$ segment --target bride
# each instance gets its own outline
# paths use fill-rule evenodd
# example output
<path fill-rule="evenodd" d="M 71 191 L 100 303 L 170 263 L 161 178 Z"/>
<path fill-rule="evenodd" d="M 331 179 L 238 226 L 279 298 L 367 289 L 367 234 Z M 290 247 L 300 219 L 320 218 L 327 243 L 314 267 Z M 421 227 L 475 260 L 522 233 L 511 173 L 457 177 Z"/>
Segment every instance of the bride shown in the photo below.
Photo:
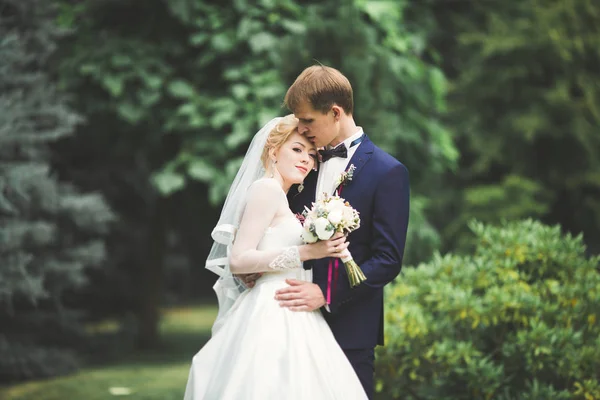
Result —
<path fill-rule="evenodd" d="M 254 137 L 225 202 L 220 219 L 212 234 L 215 241 L 207 260 L 207 267 L 221 276 L 214 287 L 219 301 L 219 312 L 212 331 L 212 337 L 193 358 L 184 400 L 211 400 L 340 399 L 347 400 L 367 398 L 359 380 L 320 312 L 294 312 L 280 306 L 274 298 L 276 290 L 287 286 L 284 279 L 289 278 L 312 281 L 312 271 L 302 269 L 302 262 L 306 260 L 340 256 L 348 245 L 343 236 L 338 235 L 329 240 L 306 245 L 301 239 L 302 225 L 288 207 L 286 193 L 293 184 L 301 183 L 316 163 L 316 147 L 297 131 L 298 120 L 292 114 L 269 122 Z M 263 273 L 252 289 L 246 288 L 235 276 L 235 274 Z"/>

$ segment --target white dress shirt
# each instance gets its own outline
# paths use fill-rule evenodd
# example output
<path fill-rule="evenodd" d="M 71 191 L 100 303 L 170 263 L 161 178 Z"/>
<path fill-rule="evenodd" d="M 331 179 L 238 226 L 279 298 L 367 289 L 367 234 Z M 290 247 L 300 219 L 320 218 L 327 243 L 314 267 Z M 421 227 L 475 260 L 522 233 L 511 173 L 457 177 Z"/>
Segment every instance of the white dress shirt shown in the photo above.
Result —
<path fill-rule="evenodd" d="M 324 162 L 319 165 L 319 171 L 317 179 L 316 192 L 316 200 L 325 193 L 332 195 L 337 186 L 336 185 L 337 178 L 346 170 L 350 160 L 362 142 L 359 143 L 350 148 L 349 147 L 352 142 L 360 137 L 364 134 L 363 129 L 359 126 L 359 130 L 353 135 L 345 140 L 337 146 L 346 146 L 347 152 L 347 158 L 333 157 Z M 325 304 L 325 308 L 327 312 L 331 312 L 328 304 Z"/>
<path fill-rule="evenodd" d="M 347 158 L 333 157 L 326 161 L 320 164 L 316 188 L 316 200 L 325 193 L 332 195 L 337 186 L 335 185 L 338 178 L 346 169 L 350 160 L 362 142 L 357 144 L 350 148 L 349 147 L 352 142 L 360 137 L 364 134 L 363 129 L 359 126 L 359 130 L 353 135 L 345 140 L 337 146 L 346 146 L 347 152 Z"/>

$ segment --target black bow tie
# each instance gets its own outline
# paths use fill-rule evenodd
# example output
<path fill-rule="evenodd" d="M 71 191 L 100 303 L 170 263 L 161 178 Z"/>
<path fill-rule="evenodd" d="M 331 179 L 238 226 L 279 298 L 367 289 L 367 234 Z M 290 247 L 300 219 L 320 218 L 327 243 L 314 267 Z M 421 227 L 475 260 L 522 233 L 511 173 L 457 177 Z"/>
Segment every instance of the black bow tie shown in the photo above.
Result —
<path fill-rule="evenodd" d="M 347 158 L 347 151 L 346 146 L 343 144 L 331 149 L 318 150 L 322 158 L 322 162 L 326 162 L 328 160 L 333 157 Z"/>
<path fill-rule="evenodd" d="M 318 150 L 322 158 L 322 162 L 326 161 L 333 157 L 347 158 L 347 149 L 345 144 L 342 144 L 332 149 Z M 350 143 L 349 148 L 351 148 L 358 144 L 362 142 L 365 137 L 364 134 L 359 137 Z"/>

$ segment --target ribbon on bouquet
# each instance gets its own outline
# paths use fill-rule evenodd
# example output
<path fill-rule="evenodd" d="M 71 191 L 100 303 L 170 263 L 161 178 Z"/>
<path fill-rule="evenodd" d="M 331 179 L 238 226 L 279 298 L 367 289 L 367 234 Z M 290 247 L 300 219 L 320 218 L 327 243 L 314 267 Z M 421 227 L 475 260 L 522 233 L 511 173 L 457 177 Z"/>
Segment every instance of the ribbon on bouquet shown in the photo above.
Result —
<path fill-rule="evenodd" d="M 328 275 L 327 298 L 327 304 L 331 304 L 335 291 L 337 287 L 337 281 L 339 273 L 339 264 L 340 258 L 329 259 L 328 270 Z M 334 194 L 341 197 L 342 188 L 343 190 L 343 185 L 340 185 L 336 190 Z"/>
<path fill-rule="evenodd" d="M 327 304 L 331 304 L 333 298 L 337 287 L 337 282 L 339 274 L 339 266 L 340 260 L 339 258 L 329 259 L 328 270 L 328 278 L 327 293 L 326 297 Z M 345 185 L 342 183 L 334 190 L 334 195 L 341 197 L 342 192 Z M 353 147 L 355 145 L 360 143 L 364 139 L 365 135 L 362 135 L 361 137 L 355 140 L 351 143 L 349 147 Z M 353 165 L 350 166 L 353 167 Z"/>
<path fill-rule="evenodd" d="M 329 259 L 328 272 L 327 299 L 326 297 L 327 304 L 331 304 L 334 295 L 337 287 L 337 281 L 339 274 L 339 258 Z"/>

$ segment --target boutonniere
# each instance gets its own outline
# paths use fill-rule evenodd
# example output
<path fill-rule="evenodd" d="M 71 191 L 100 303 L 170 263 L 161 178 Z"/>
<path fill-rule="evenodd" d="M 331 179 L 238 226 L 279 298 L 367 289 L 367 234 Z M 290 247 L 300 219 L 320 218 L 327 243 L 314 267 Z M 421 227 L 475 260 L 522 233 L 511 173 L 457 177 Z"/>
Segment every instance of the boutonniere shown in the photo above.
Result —
<path fill-rule="evenodd" d="M 346 171 L 342 172 L 336 181 L 336 186 L 343 186 L 345 185 L 353 179 L 353 175 L 354 171 L 357 168 L 352 164 L 350 164 L 350 165 Z"/>

